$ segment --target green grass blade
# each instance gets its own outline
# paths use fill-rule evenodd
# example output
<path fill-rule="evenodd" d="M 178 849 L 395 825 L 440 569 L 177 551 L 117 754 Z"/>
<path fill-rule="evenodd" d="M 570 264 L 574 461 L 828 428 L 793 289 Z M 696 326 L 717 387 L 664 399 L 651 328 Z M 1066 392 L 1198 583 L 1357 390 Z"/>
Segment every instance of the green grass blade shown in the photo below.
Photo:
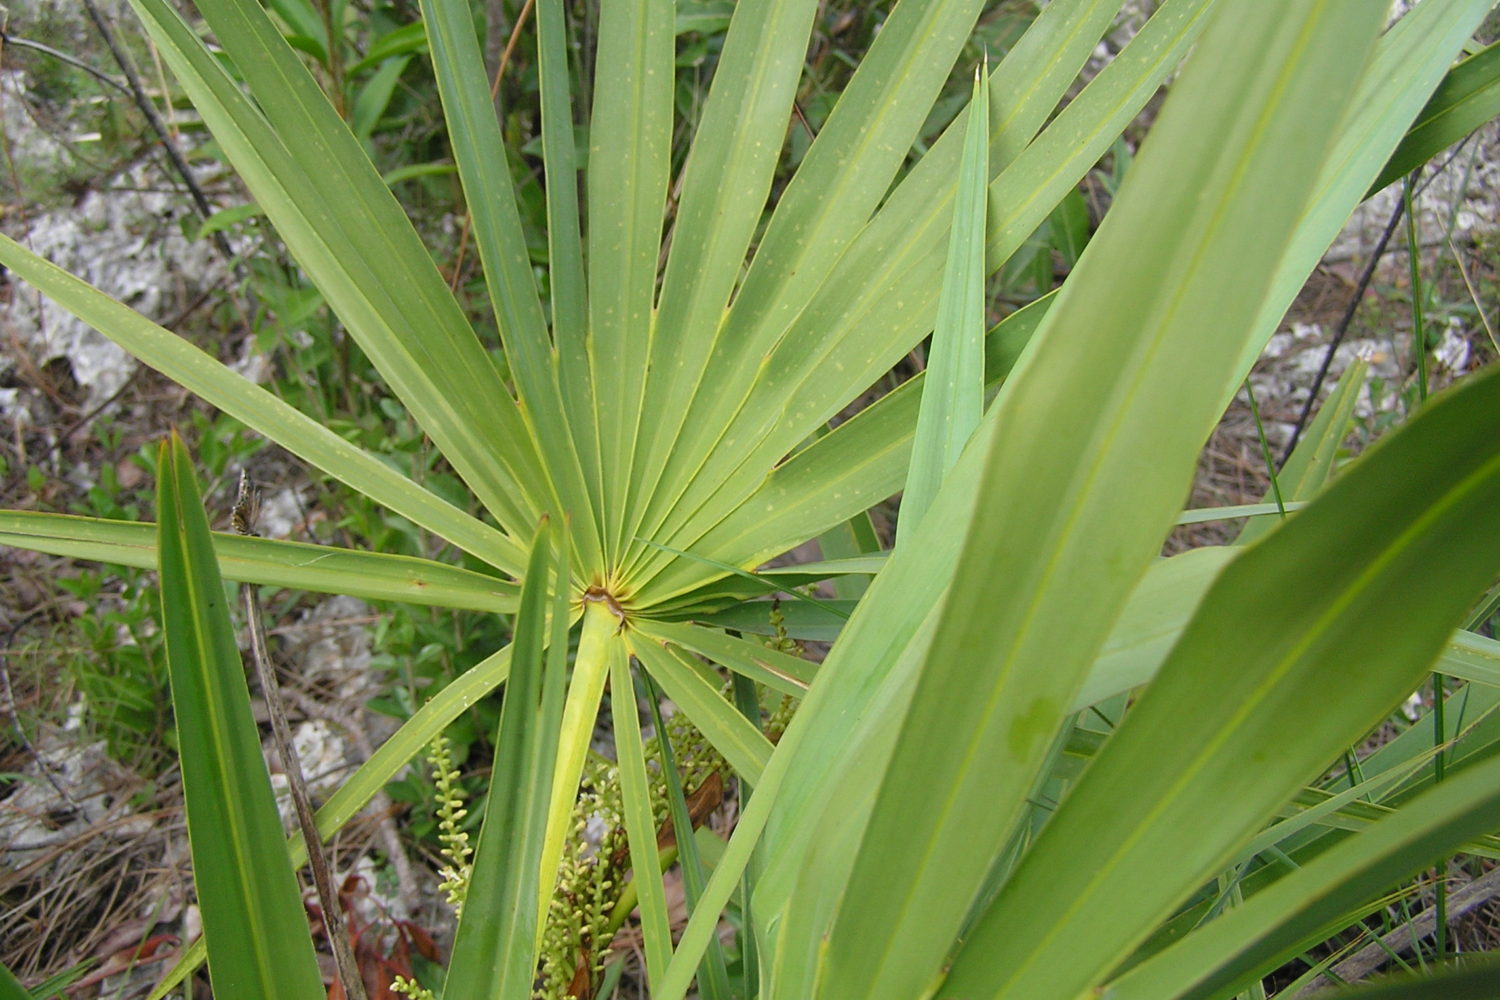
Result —
<path fill-rule="evenodd" d="M 195 879 L 215 994 L 227 998 L 322 998 L 324 992 L 296 880 L 288 860 L 284 837 L 253 717 L 247 687 L 204 514 L 186 448 L 176 436 L 162 447 L 159 465 L 160 563 L 163 617 Z"/>
<path fill-rule="evenodd" d="M 362 57 L 347 68 L 346 77 L 368 71 L 393 58 L 405 55 L 416 55 L 426 49 L 425 27 L 419 22 L 413 22 L 393 29 L 378 38 L 373 39 Z"/>
<path fill-rule="evenodd" d="M 528 532 L 537 521 L 548 481 L 519 410 L 408 219 L 352 135 L 258 5 L 225 0 L 205 0 L 199 7 L 257 99 L 253 106 L 195 34 L 163 0 L 131 0 L 151 36 L 224 151 L 295 256 L 392 389 L 488 510 L 504 525 Z"/>
<path fill-rule="evenodd" d="M 1368 191 L 1372 194 L 1406 175 L 1500 114 L 1500 43 L 1494 43 L 1464 60 L 1448 71 Z"/>
<path fill-rule="evenodd" d="M 1155 563 L 1137 585 L 1071 706 L 1076 712 L 1150 682 L 1179 638 L 1213 580 L 1239 554 L 1236 547 L 1206 547 Z M 1500 685 L 1500 642 L 1458 629 L 1449 636 L 1435 668 L 1454 678 L 1487 685 Z"/>
<path fill-rule="evenodd" d="M 1274 524 L 1281 516 L 1301 509 L 1307 505 L 1307 501 L 1284 501 L 1280 504 L 1271 502 L 1203 508 L 1194 508 L 1183 511 L 1173 522 L 1178 525 L 1192 524 L 1241 518 L 1260 519 L 1251 523 L 1268 522 Z"/>
<path fill-rule="evenodd" d="M 631 644 L 632 651 L 673 701 L 740 775 L 753 783 L 759 779 L 772 752 L 772 744 L 719 691 L 717 675 L 697 664 L 679 649 L 649 641 Z"/>
<path fill-rule="evenodd" d="M 290 38 L 295 38 L 299 47 L 310 54 L 320 63 L 326 66 L 329 61 L 327 33 L 317 10 L 309 0 L 269 0 L 269 6 L 286 21 L 292 32 Z"/>
<path fill-rule="evenodd" d="M 638 893 L 648 983 L 653 996 L 672 953 L 671 937 L 657 846 L 657 823 L 653 812 L 650 789 L 654 783 L 648 773 L 629 661 L 622 643 L 611 643 L 608 650 L 610 684 L 613 693 L 611 703 L 624 813 L 634 884 Z"/>
<path fill-rule="evenodd" d="M 1168 949 L 1130 970 L 1101 992 L 1106 1000 L 1155 1000 L 1160 997 L 1205 997 L 1229 994 L 1351 923 L 1390 887 L 1430 864 L 1433 858 L 1462 845 L 1466 839 L 1500 825 L 1500 763 L 1491 760 L 1453 776 L 1411 804 L 1326 852 Z"/>
<path fill-rule="evenodd" d="M 625 547 L 624 525 L 630 498 L 631 467 L 643 412 L 639 395 L 648 375 L 654 326 L 653 310 L 663 214 L 667 193 L 673 115 L 674 41 L 672 3 L 606 4 L 600 11 L 599 42 L 587 178 L 588 199 L 589 355 L 602 460 L 606 559 L 613 565 Z"/>
<path fill-rule="evenodd" d="M 1459 631 L 1455 635 L 1442 662 L 1442 672 L 1473 682 L 1500 687 L 1500 641 L 1465 631 Z"/>
<path fill-rule="evenodd" d="M 384 116 L 403 74 L 411 60 L 411 55 L 390 59 L 378 68 L 356 96 L 351 122 L 351 128 L 360 140 L 367 143 Z"/>
<path fill-rule="evenodd" d="M 912 449 L 912 457 L 897 528 L 897 544 L 909 537 L 979 423 L 983 404 L 985 321 L 985 227 L 987 218 L 989 87 L 977 71 L 953 209 L 953 223 Z"/>
<path fill-rule="evenodd" d="M 475 32 L 471 6 L 451 0 L 423 0 L 422 10 L 451 142 L 458 165 L 474 234 L 506 356 L 525 413 L 545 463 L 561 511 L 570 515 L 576 525 L 594 524 L 593 506 L 579 462 L 554 369 L 554 354 L 544 318 L 521 225 L 507 157 Z M 602 553 L 597 532 L 580 531 L 576 536 L 585 565 L 602 565 Z"/>
<path fill-rule="evenodd" d="M 1217 373 L 1234 365 L 1281 258 L 1280 242 L 1298 222 L 1325 153 L 1305 138 L 1334 132 L 1376 34 L 1380 10 L 1324 3 L 1287 8 L 1223 4 L 1178 81 L 1114 206 L 1049 316 L 1036 350 L 1025 357 L 991 412 L 998 428 L 952 590 L 880 790 L 826 949 L 825 996 L 916 996 L 936 978 L 985 874 L 1008 840 L 1065 714 L 1134 582 L 1155 555 L 1192 478 L 1198 450 L 1220 413 Z M 1031 996 L 1073 996 L 1075 991 L 1049 985 Z M 1302 56 L 1325 46 L 1338 51 L 1316 61 Z M 1219 84 L 1225 74 L 1241 82 L 1233 89 Z"/>
<path fill-rule="evenodd" d="M 874 575 L 882 569 L 888 560 L 891 552 L 878 549 L 878 540 L 871 527 L 868 535 L 860 534 L 859 553 L 840 558 L 831 558 L 820 561 L 764 568 L 758 575 L 761 579 L 780 582 L 785 586 L 800 586 L 838 577 Z"/>
<path fill-rule="evenodd" d="M 825 560 L 837 560 L 880 551 L 881 544 L 869 513 L 866 509 L 824 531 L 817 536 L 819 550 Z M 845 600 L 857 600 L 868 589 L 868 581 L 856 575 L 839 576 L 833 582 L 835 597 Z"/>
<path fill-rule="evenodd" d="M 1135 586 L 1108 639 L 1103 644 L 1083 685 L 1072 704 L 1079 710 L 1149 682 L 1178 638 L 1214 579 L 1239 552 L 1231 547 L 1205 547 L 1154 563 Z"/>
<path fill-rule="evenodd" d="M 1293 501 L 1311 499 L 1332 476 L 1339 450 L 1352 425 L 1354 410 L 1364 386 L 1369 364 L 1360 358 L 1346 370 L 1308 428 L 1304 437 L 1278 473 L 1278 483 L 1286 499 Z M 1272 530 L 1279 519 L 1259 518 L 1250 520 L 1234 541 L 1238 544 L 1248 544 Z M 1262 500 L 1271 500 L 1270 492 Z"/>
<path fill-rule="evenodd" d="M 512 539 L 445 502 L 262 388 L 239 375 L 199 349 L 0 234 L 0 263 L 133 355 L 203 399 L 361 493 L 481 559 L 514 575 L 524 564 L 524 552 Z"/>
<path fill-rule="evenodd" d="M 515 608 L 516 588 L 512 583 L 464 569 L 419 558 L 215 532 L 210 535 L 221 574 L 228 580 L 358 597 L 508 614 Z M 117 565 L 152 568 L 157 565 L 157 530 L 155 525 L 38 512 L 0 511 L 0 544 Z"/>
<path fill-rule="evenodd" d="M 1500 535 L 1473 531 L 1474 518 L 1500 504 L 1500 446 L 1494 414 L 1500 413 L 1499 368 L 1465 383 L 1365 456 L 1313 505 L 1240 557 L 1221 575 L 1153 683 L 1059 810 L 998 899 L 972 930 L 944 988 L 957 992 L 999 986 L 1030 996 L 1073 996 L 1097 982 L 1204 880 L 1212 877 L 1288 795 L 1388 714 L 1423 678 L 1468 604 L 1500 567 Z M 1091 844 L 1097 863 L 1061 872 L 1056 859 Z M 1426 581 L 1419 595 L 1411 592 L 1414 573 Z"/>
<path fill-rule="evenodd" d="M 1436 752 L 1430 745 L 1424 752 L 1374 776 L 1356 780 L 1335 792 L 1305 787 L 1299 791 L 1290 805 L 1282 807 L 1282 818 L 1262 830 L 1240 850 L 1232 866 L 1248 863 L 1258 855 L 1276 849 L 1287 852 L 1293 838 L 1314 827 L 1361 830 L 1392 811 L 1378 804 L 1389 795 L 1393 787 L 1429 764 Z"/>
<path fill-rule="evenodd" d="M 1456 771 L 1491 753 L 1500 729 L 1500 690 L 1486 684 L 1472 682 L 1447 695 L 1443 735 L 1446 756 Z M 1367 779 L 1404 767 L 1412 760 L 1430 761 L 1434 727 L 1430 709 L 1417 723 L 1359 761 L 1359 774 Z M 1432 775 L 1419 773 L 1416 781 L 1404 783 L 1390 800 L 1398 805 L 1414 791 L 1428 784 Z M 1347 783 L 1347 778 L 1324 781 L 1324 787 L 1332 791 Z M 1451 638 L 1444 660 L 1453 652 L 1454 646 Z M 1434 671 L 1446 672 L 1440 660 Z"/>
<path fill-rule="evenodd" d="M 32 987 L 29 992 L 22 992 L 20 996 L 21 1000 L 65 1000 L 66 995 L 65 991 L 92 969 L 97 963 L 93 960 L 87 960 L 53 975 Z M 0 977 L 0 995 L 3 995 L 4 981 Z"/>
<path fill-rule="evenodd" d="M 541 895 L 540 865 L 553 759 L 540 751 L 560 721 L 561 703 L 554 700 L 555 718 L 543 713 L 548 622 L 549 584 L 554 566 L 552 533 L 545 522 L 536 534 L 515 622 L 515 640 L 495 746 L 495 760 L 484 819 L 444 986 L 445 996 L 527 997 L 536 973 L 538 899 Z"/>

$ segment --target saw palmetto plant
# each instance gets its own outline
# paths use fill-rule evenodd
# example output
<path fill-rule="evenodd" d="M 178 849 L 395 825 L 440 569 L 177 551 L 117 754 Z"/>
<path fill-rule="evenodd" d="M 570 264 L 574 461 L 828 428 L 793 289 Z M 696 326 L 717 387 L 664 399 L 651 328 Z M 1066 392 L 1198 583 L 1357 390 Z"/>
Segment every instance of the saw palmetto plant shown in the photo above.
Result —
<path fill-rule="evenodd" d="M 981 66 L 970 105 L 919 158 L 912 147 L 984 6 L 979 0 L 900 0 L 785 187 L 772 198 L 817 0 L 739 0 L 684 164 L 673 167 L 674 4 L 661 0 L 603 0 L 588 122 L 580 123 L 561 0 L 536 3 L 547 235 L 544 282 L 526 242 L 468 2 L 421 0 L 422 20 L 501 343 L 485 347 L 369 159 L 259 3 L 198 0 L 215 52 L 166 0 L 131 0 L 160 54 L 298 263 L 485 512 L 472 517 L 152 323 L 6 240 L 0 263 L 222 411 L 490 568 L 207 532 L 183 448 L 162 452 L 160 527 L 11 511 L 0 516 L 0 541 L 114 563 L 160 566 L 206 946 L 215 991 L 224 998 L 322 995 L 259 756 L 217 578 L 515 615 L 515 639 L 434 696 L 319 811 L 328 836 L 477 699 L 506 685 L 490 795 L 442 996 L 528 997 L 590 740 L 607 685 L 649 996 L 805 998 L 1255 996 L 1261 977 L 1383 905 L 1387 892 L 1449 850 L 1500 857 L 1498 767 L 1487 759 L 1500 672 L 1496 643 L 1457 628 L 1500 569 L 1500 377 L 1476 374 L 1336 476 L 1334 459 L 1358 388 L 1348 378 L 1279 479 L 1285 502 L 1234 545 L 1157 558 L 1189 490 L 1198 451 L 1319 256 L 1383 170 L 1405 172 L 1490 114 L 1487 52 L 1453 69 L 1491 0 L 1428 0 L 1387 27 L 1387 5 L 1366 0 L 1167 0 L 1105 68 L 1072 89 L 1121 2 L 1052 0 L 993 68 Z M 1060 291 L 985 329 L 984 282 L 1038 229 L 1170 77 L 1168 95 L 1112 207 Z M 677 837 L 691 914 L 678 940 L 669 929 L 652 787 L 664 783 L 681 830 L 685 790 L 665 756 L 647 764 L 634 691 L 672 701 L 738 777 L 740 816 L 731 838 Z M 1444 781 L 1431 778 L 1432 741 L 1399 741 L 1337 784 L 1322 776 L 1438 665 L 1467 711 L 1446 716 Z M 838 417 L 930 333 L 928 370 L 840 422 Z M 834 577 L 871 578 L 858 600 L 772 601 L 773 593 Z M 773 607 L 786 632 L 837 636 L 821 664 L 765 644 Z M 867 511 L 904 489 L 895 551 L 874 549 Z M 801 702 L 776 743 L 761 727 L 766 692 Z M 824 561 L 767 571 L 768 560 L 818 538 Z M 739 929 L 733 976 L 717 929 L 726 911 Z"/>

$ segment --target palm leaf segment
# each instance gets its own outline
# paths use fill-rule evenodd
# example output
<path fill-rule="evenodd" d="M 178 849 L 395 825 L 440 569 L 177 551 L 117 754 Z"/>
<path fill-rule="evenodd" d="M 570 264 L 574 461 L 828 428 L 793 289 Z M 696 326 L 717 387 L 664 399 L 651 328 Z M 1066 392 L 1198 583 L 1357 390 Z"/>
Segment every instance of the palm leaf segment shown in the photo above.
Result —
<path fill-rule="evenodd" d="M 466 190 L 486 192 L 470 204 L 518 398 L 543 476 L 515 484 L 527 499 L 520 524 L 491 509 L 508 533 L 523 535 L 535 510 L 561 509 L 574 525 L 574 591 L 629 619 L 692 610 L 694 593 L 726 577 L 723 565 L 747 568 L 850 517 L 892 491 L 888 481 L 799 504 L 773 479 L 789 454 L 927 331 L 918 310 L 853 372 L 826 360 L 839 342 L 851 339 L 864 292 L 829 282 L 889 187 L 972 25 L 980 5 L 908 2 L 899 9 L 770 220 L 747 271 L 746 255 L 761 223 L 801 72 L 800 59 L 817 5 L 803 1 L 746 3 L 733 25 L 682 179 L 669 250 L 662 254 L 663 222 L 671 173 L 673 24 L 670 4 L 607 5 L 602 12 L 601 39 L 586 185 L 588 233 L 580 237 L 570 156 L 573 119 L 560 57 L 561 10 L 549 3 L 539 10 L 545 144 L 548 151 L 552 330 L 546 328 L 521 239 L 499 134 L 482 87 L 482 66 L 465 11 L 432 0 L 423 9 Z M 847 317 L 832 327 L 800 321 L 813 308 Z"/>
<path fill-rule="evenodd" d="M 895 10 L 773 210 L 766 208 L 817 7 L 811 0 L 753 0 L 739 5 L 670 210 L 674 30 L 672 4 L 607 4 L 602 13 L 588 165 L 578 165 L 561 2 L 542 2 L 537 10 L 549 229 L 549 301 L 539 295 L 467 3 L 423 0 L 422 13 L 501 340 L 507 379 L 469 323 L 404 214 L 355 140 L 260 5 L 206 0 L 198 6 L 236 72 L 234 77 L 165 0 L 131 2 L 220 145 L 303 267 L 388 384 L 469 487 L 489 518 L 466 516 L 158 328 L 10 244 L 0 248 L 7 264 L 156 367 L 311 462 L 509 575 L 518 577 L 538 518 L 556 512 L 570 525 L 575 609 L 588 597 L 630 622 L 684 617 L 757 592 L 735 575 L 860 513 L 901 488 L 915 411 L 893 403 L 806 444 L 930 330 L 943 263 L 965 114 L 903 180 L 895 181 L 983 5 L 976 1 L 904 0 Z M 1087 90 L 1061 116 L 1075 154 L 1035 183 L 1025 154 L 1119 5 L 1082 0 L 1051 5 L 990 78 L 991 91 L 1008 95 L 991 116 L 990 191 L 1007 190 L 1001 227 L 991 222 L 990 266 L 1008 256 L 1104 149 L 1181 53 L 1208 0 L 1175 0 L 1136 44 L 1141 55 L 1091 104 Z"/>
<path fill-rule="evenodd" d="M 807 689 L 809 669 L 799 660 L 681 621 L 755 592 L 736 574 L 846 521 L 901 488 L 915 424 L 917 385 L 904 387 L 822 437 L 824 427 L 932 329 L 967 116 L 963 114 L 903 178 L 907 156 L 979 15 L 979 0 L 901 0 L 774 208 L 767 207 L 817 6 L 815 0 L 743 0 L 737 6 L 700 124 L 678 177 L 672 166 L 673 4 L 654 1 L 603 4 L 587 165 L 578 165 L 562 0 L 537 2 L 549 254 L 548 297 L 539 294 L 467 2 L 421 0 L 423 18 L 505 357 L 502 374 L 370 161 L 260 6 L 240 0 L 200 0 L 201 13 L 238 74 L 233 77 L 166 0 L 130 0 L 156 44 L 259 204 L 373 364 L 472 491 L 486 519 L 457 510 L 192 348 L 9 242 L 0 240 L 0 262 L 195 392 L 323 469 L 511 577 L 520 578 L 539 521 L 550 513 L 569 526 L 567 588 L 585 623 L 564 718 L 542 867 L 556 861 L 560 813 L 571 799 L 599 690 L 629 649 L 752 782 L 768 767 L 769 742 L 725 704 L 692 652 L 789 694 Z M 1057 104 L 1120 7 L 1118 0 L 1054 0 L 990 76 L 988 267 L 1000 266 L 1108 148 L 1190 46 L 1214 0 L 1167 0 L 1127 48 L 1049 122 Z M 334 827 L 390 773 L 510 668 L 503 650 L 433 699 L 324 810 Z M 369 554 L 370 596 L 418 595 L 455 607 L 513 608 L 514 588 L 483 576 L 442 575 Z M 241 579 L 317 587 L 305 552 L 266 543 L 227 561 Z M 1038 317 L 1020 313 L 1009 337 L 991 335 L 985 378 L 998 382 Z M 30 545 L 56 525 L 0 521 L 0 539 Z M 91 543 L 113 555 L 143 544 L 128 531 Z"/>
<path fill-rule="evenodd" d="M 659 2 L 603 5 L 587 165 L 578 165 L 562 0 L 536 6 L 549 243 L 549 297 L 540 296 L 467 2 L 422 0 L 423 21 L 504 352 L 503 375 L 370 160 L 259 4 L 204 0 L 197 5 L 223 54 L 212 52 L 166 0 L 130 0 L 153 41 L 290 251 L 390 387 L 471 490 L 487 517 L 461 512 L 174 336 L 5 240 L 0 261 L 150 364 L 306 460 L 511 577 L 520 578 L 539 519 L 550 513 L 569 529 L 571 607 L 586 620 L 563 722 L 543 870 L 554 861 L 614 646 L 624 641 L 704 732 L 753 769 L 769 748 L 727 701 L 687 697 L 696 653 L 789 694 L 807 689 L 808 671 L 793 658 L 682 621 L 766 592 L 741 574 L 866 510 L 902 488 L 916 416 L 914 384 L 820 437 L 828 422 L 928 334 L 936 311 L 968 112 L 964 112 L 903 178 L 908 155 L 979 16 L 980 0 L 903 0 L 894 10 L 773 209 L 767 206 L 818 4 L 812 0 L 747 0 L 737 6 L 699 126 L 673 185 L 673 5 Z M 1120 56 L 1041 131 L 1119 8 L 1119 0 L 1066 0 L 1050 4 L 990 76 L 989 187 L 988 266 L 997 267 L 1035 230 L 1146 102 L 1192 41 L 1212 0 L 1170 0 Z M 360 795 L 507 671 L 503 650 L 406 725 L 399 747 L 361 772 Z M 387 591 L 450 606 L 514 607 L 514 589 L 489 578 L 453 582 L 466 593 L 440 595 L 386 556 Z M 308 587 L 300 555 L 270 552 L 241 578 Z M 0 522 L 0 538 L 53 550 L 77 525 Z M 1023 336 L 986 361 L 987 381 L 1002 379 Z M 95 558 L 120 558 L 124 540 L 101 541 Z M 640 649 L 660 641 L 672 656 L 646 656 Z"/>

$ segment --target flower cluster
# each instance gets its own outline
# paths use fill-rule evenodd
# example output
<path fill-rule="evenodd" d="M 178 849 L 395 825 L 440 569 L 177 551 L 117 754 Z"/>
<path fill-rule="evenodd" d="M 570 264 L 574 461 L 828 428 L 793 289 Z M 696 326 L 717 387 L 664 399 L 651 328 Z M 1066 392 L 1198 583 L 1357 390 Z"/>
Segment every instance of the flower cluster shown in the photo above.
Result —
<path fill-rule="evenodd" d="M 459 773 L 453 760 L 448 739 L 440 732 L 432 742 L 428 757 L 432 768 L 437 794 L 437 813 L 441 851 L 447 862 L 439 872 L 443 879 L 439 886 L 447 901 L 460 916 L 471 876 L 473 848 L 469 845 L 469 834 L 458 826 L 467 814 Z"/>
<path fill-rule="evenodd" d="M 593 753 L 586 762 L 572 816 L 571 834 L 564 843 L 556 886 L 543 929 L 535 996 L 539 1000 L 561 1000 L 592 995 L 609 957 L 609 944 L 636 905 L 623 813 L 623 797 L 616 763 Z M 467 811 L 447 739 L 441 735 L 434 740 L 427 757 L 433 768 L 442 852 L 448 863 L 441 869 L 441 888 L 456 912 L 461 912 L 472 866 L 468 833 L 458 828 Z M 681 783 L 691 802 L 706 788 L 714 789 L 708 809 L 716 805 L 732 773 L 726 761 L 681 712 L 673 712 L 662 721 Z M 659 734 L 645 743 L 654 821 L 659 835 L 666 827 L 669 815 Z M 413 981 L 398 980 L 391 989 L 412 1000 L 431 1000 L 433 994 Z M 770 711 L 772 732 L 783 730 L 794 704 L 790 698 Z M 780 643 L 797 648 L 781 631 Z"/>
<path fill-rule="evenodd" d="M 414 980 L 410 980 L 398 975 L 392 981 L 389 987 L 390 991 L 401 996 L 407 997 L 411 1000 L 435 1000 L 435 994 L 431 991 Z"/>

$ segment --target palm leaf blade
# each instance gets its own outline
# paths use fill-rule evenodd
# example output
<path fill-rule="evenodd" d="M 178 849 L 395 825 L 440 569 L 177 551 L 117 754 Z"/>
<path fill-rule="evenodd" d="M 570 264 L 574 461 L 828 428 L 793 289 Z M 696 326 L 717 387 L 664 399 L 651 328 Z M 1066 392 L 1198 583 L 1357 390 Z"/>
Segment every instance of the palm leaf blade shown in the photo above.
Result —
<path fill-rule="evenodd" d="M 324 995 L 299 892 L 284 846 L 283 834 L 251 709 L 249 696 L 200 499 L 185 446 L 175 437 L 163 447 L 159 463 L 160 554 L 165 634 L 177 724 L 195 879 L 210 953 L 210 972 L 217 994 L 230 998 L 318 998 Z"/>
<path fill-rule="evenodd" d="M 1352 40 L 1374 41 L 1378 12 L 1324 4 L 1286 10 L 1224 5 L 1179 81 L 1108 220 L 1099 231 L 1047 321 L 1050 330 L 1004 389 L 991 417 L 998 425 L 976 515 L 933 646 L 886 774 L 831 935 L 823 984 L 836 995 L 907 996 L 930 986 L 987 870 L 1003 846 L 1053 742 L 1054 733 L 1138 573 L 1154 554 L 1190 481 L 1198 448 L 1218 414 L 1218 390 L 1212 376 L 1185 388 L 1175 371 L 1216 372 L 1234 364 L 1280 258 L 1278 236 L 1296 225 L 1324 154 L 1301 137 L 1333 132 L 1368 50 Z M 1337 38 L 1342 58 L 1315 63 L 1294 58 L 1310 40 Z M 1212 84 L 1230 64 L 1243 68 L 1245 85 L 1232 91 Z M 987 663 L 984 696 L 976 697 L 975 657 Z M 1079 601 L 1095 611 L 1090 625 L 1071 620 Z M 1242 283 L 1234 295 L 1223 295 L 1220 280 L 1232 272 Z M 1151 476 L 1123 456 L 1154 455 Z M 901 874 L 899 887 L 874 877 L 875 870 Z M 1051 984 L 1037 997 L 1074 994 Z M 1318 94 L 1316 113 L 1295 96 Z M 1105 518 L 1091 511 L 1117 503 L 1117 513 Z M 1081 413 L 1073 398 L 1101 401 Z M 1218 140 L 1205 150 L 1203 136 L 1211 128 Z M 1223 336 L 1200 336 L 1209 321 Z M 985 583 L 999 579 L 1006 587 L 999 595 Z M 1089 570 L 1102 564 L 1116 569 L 1105 576 Z M 1153 362 L 1173 356 L 1183 368 Z"/>

